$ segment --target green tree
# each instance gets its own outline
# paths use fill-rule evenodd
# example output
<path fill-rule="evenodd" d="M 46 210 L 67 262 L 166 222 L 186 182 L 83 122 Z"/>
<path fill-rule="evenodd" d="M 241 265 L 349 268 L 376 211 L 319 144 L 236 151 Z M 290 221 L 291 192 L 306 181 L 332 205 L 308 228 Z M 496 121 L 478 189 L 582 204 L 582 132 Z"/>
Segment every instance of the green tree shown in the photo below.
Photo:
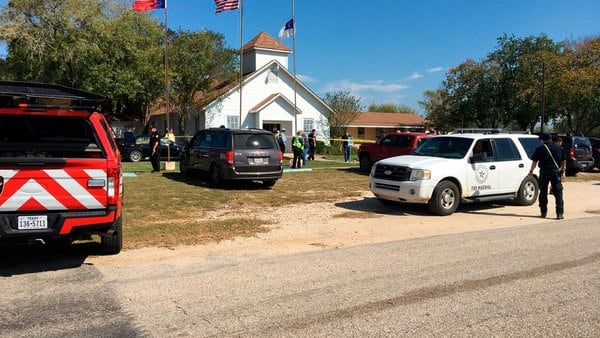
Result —
<path fill-rule="evenodd" d="M 207 31 L 192 32 L 180 31 L 167 31 L 147 12 L 140 13 L 132 11 L 130 5 L 118 0 L 11 0 L 2 10 L 0 17 L 0 40 L 6 42 L 9 56 L 0 65 L 3 78 L 27 81 L 58 83 L 103 94 L 111 99 L 106 111 L 120 118 L 140 120 L 147 124 L 151 113 L 157 103 L 164 102 L 167 94 L 166 82 L 170 83 L 169 98 L 173 103 L 171 112 L 176 114 L 181 128 L 185 128 L 185 115 L 217 97 L 221 88 L 237 76 L 234 70 L 237 64 L 235 51 L 224 47 L 223 35 Z M 165 38 L 169 38 L 167 47 L 169 63 L 165 68 Z M 169 72 L 165 80 L 165 71 L 168 67 Z"/>
<path fill-rule="evenodd" d="M 224 35 L 209 31 L 192 32 L 181 30 L 177 30 L 170 39 L 169 49 L 169 66 L 171 79 L 173 111 L 179 124 L 179 130 L 185 130 L 185 116 L 197 110 L 217 98 L 220 93 L 219 88 L 237 79 L 238 74 L 235 70 L 237 64 L 236 51 L 225 47 Z"/>
<path fill-rule="evenodd" d="M 566 132 L 581 132 L 585 134 L 592 134 L 594 130 L 600 127 L 600 36 L 566 44 L 564 52 L 558 57 L 554 59 L 555 67 L 557 74 L 553 78 L 553 84 L 548 93 L 553 106 L 559 114 L 556 123 L 557 129 Z"/>
<path fill-rule="evenodd" d="M 160 38 L 162 29 L 159 24 L 146 13 L 134 13 L 123 2 L 116 0 L 11 0 L 2 9 L 0 16 L 0 39 L 8 46 L 8 54 L 2 69 L 2 78 L 17 80 L 56 83 L 104 94 L 111 99 L 111 104 L 105 108 L 119 116 L 136 116 L 142 119 L 147 116 L 150 104 L 160 92 L 161 80 Z"/>
<path fill-rule="evenodd" d="M 541 85 L 547 81 L 541 75 L 551 74 L 552 70 L 548 63 L 551 56 L 556 55 L 561 51 L 561 43 L 556 43 L 545 35 L 522 38 L 510 37 L 505 34 L 498 39 L 498 48 L 487 56 L 487 61 L 499 68 L 500 87 L 497 93 L 497 109 L 502 115 L 502 122 L 508 124 L 515 122 L 520 129 L 528 129 L 532 132 L 541 115 L 541 105 L 543 101 L 541 94 Z M 543 119 L 545 123 L 554 116 L 553 110 L 548 110 L 547 118 Z"/>
<path fill-rule="evenodd" d="M 451 105 L 453 101 L 449 98 L 448 92 L 442 89 L 437 89 L 435 90 L 428 90 L 424 92 L 424 99 L 418 103 L 425 111 L 425 117 L 435 128 L 437 130 L 441 132 L 450 131 L 459 127 L 461 122 L 457 120 L 452 112 L 454 111 Z"/>
<path fill-rule="evenodd" d="M 443 89 L 446 93 L 444 103 L 444 107 L 450 110 L 449 123 L 454 126 L 467 127 L 498 127 L 501 114 L 497 108 L 496 101 L 497 93 L 499 90 L 499 84 L 498 73 L 492 64 L 484 61 L 478 62 L 472 60 L 468 60 L 449 70 L 442 85 Z"/>
<path fill-rule="evenodd" d="M 338 137 L 342 136 L 346 128 L 351 122 L 355 120 L 364 109 L 364 107 L 360 103 L 361 98 L 357 98 L 349 92 L 340 91 L 336 92 L 332 92 L 326 93 L 325 97 L 323 100 L 333 111 L 329 118 L 330 135 L 333 137 Z"/>
<path fill-rule="evenodd" d="M 394 113 L 416 114 L 416 111 L 408 106 L 404 105 L 397 105 L 393 103 L 389 103 L 377 104 L 373 103 L 366 109 L 370 112 Z"/>

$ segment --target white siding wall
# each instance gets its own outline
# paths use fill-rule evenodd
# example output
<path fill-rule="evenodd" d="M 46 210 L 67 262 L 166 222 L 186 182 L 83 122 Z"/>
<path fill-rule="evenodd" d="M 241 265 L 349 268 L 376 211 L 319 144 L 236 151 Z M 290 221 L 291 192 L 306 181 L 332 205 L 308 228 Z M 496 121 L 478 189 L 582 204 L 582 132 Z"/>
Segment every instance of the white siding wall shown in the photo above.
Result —
<path fill-rule="evenodd" d="M 329 131 L 327 124 L 327 117 L 328 111 L 322 103 L 310 93 L 306 92 L 299 84 L 297 88 L 296 103 L 298 110 L 297 120 L 298 126 L 295 125 L 294 112 L 294 92 L 293 79 L 280 70 L 275 78 L 276 71 L 272 65 L 245 83 L 242 91 L 243 95 L 241 128 L 262 128 L 263 121 L 277 121 L 286 126 L 288 135 L 303 127 L 305 118 L 313 118 L 315 127 L 320 138 L 328 137 Z M 216 101 L 207 107 L 205 124 L 204 128 L 216 127 L 226 125 L 227 115 L 239 116 L 239 89 L 231 92 L 220 101 Z M 279 97 L 257 113 L 249 113 L 250 110 L 270 95 L 278 93 L 282 94 L 291 102 L 291 106 Z"/>

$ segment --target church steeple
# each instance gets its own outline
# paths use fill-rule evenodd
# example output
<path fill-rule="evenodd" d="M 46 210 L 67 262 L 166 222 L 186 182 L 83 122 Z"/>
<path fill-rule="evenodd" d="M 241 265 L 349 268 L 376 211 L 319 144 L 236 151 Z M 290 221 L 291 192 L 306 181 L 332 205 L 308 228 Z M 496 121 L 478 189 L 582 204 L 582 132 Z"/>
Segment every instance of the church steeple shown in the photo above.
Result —
<path fill-rule="evenodd" d="M 246 74 L 252 72 L 266 64 L 274 60 L 278 61 L 282 65 L 288 69 L 288 55 L 293 51 L 274 37 L 263 31 L 245 45 L 243 47 L 243 73 Z"/>

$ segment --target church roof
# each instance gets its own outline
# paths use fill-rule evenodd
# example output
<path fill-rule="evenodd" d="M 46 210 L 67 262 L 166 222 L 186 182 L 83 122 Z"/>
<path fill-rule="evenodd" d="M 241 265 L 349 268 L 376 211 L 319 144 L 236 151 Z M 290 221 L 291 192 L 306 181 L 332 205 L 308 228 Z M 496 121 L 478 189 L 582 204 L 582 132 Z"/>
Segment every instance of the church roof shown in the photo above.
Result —
<path fill-rule="evenodd" d="M 293 103 L 280 93 L 273 93 L 260 102 L 256 105 L 250 109 L 250 113 L 256 113 L 263 109 L 267 106 L 272 102 L 278 99 L 282 100 L 284 102 L 291 107 L 294 107 Z M 302 113 L 302 111 L 297 107 L 296 106 L 295 108 L 298 113 Z"/>
<path fill-rule="evenodd" d="M 264 31 L 258 34 L 258 35 L 243 46 L 242 51 L 246 52 L 251 49 L 263 49 L 280 51 L 288 53 L 292 53 L 292 50 L 284 44 L 275 38 Z"/>

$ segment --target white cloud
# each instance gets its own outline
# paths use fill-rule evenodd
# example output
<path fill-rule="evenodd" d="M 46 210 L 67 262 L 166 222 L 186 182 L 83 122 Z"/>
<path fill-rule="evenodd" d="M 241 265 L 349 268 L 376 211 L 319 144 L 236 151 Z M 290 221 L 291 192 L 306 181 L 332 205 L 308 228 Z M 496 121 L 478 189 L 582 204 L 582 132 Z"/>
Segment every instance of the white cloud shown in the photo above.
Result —
<path fill-rule="evenodd" d="M 316 82 L 316 79 L 313 78 L 309 76 L 297 74 L 296 76 L 298 80 L 304 83 L 311 83 Z"/>
<path fill-rule="evenodd" d="M 408 86 L 402 84 L 396 83 L 386 83 L 380 80 L 374 81 L 359 82 L 355 82 L 348 80 L 341 80 L 339 81 L 333 82 L 326 84 L 323 88 L 325 92 L 347 91 L 358 94 L 365 92 L 388 93 L 392 93 L 399 92 L 408 88 Z"/>
<path fill-rule="evenodd" d="M 423 75 L 420 74 L 416 72 L 414 72 L 414 73 L 410 75 L 407 79 L 408 80 L 414 80 L 418 79 L 423 78 Z"/>
<path fill-rule="evenodd" d="M 432 67 L 434 68 L 430 68 L 426 70 L 429 73 L 431 73 L 443 71 L 443 67 Z"/>

